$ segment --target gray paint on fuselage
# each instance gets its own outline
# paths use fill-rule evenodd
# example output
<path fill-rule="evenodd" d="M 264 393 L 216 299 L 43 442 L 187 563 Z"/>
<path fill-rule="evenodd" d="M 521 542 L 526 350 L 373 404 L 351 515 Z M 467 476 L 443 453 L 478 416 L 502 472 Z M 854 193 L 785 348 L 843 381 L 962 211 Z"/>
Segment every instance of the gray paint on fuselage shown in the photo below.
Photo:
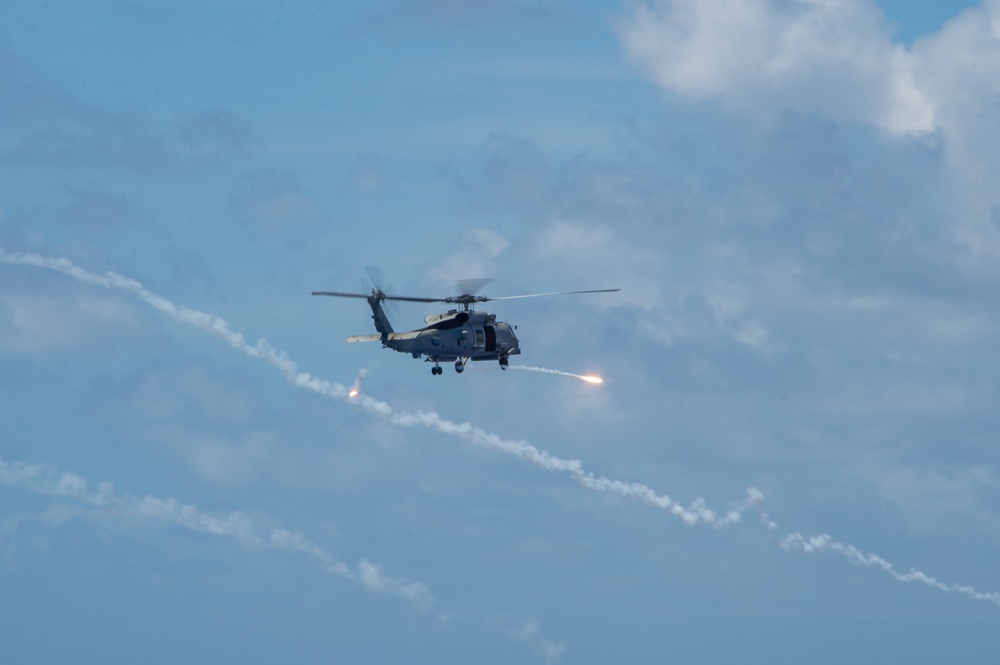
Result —
<path fill-rule="evenodd" d="M 418 358 L 423 355 L 430 361 L 439 362 L 466 359 L 477 361 L 494 360 L 520 354 L 519 343 L 511 325 L 496 321 L 495 315 L 474 311 L 450 311 L 444 314 L 432 315 L 425 318 L 427 326 L 421 329 L 405 332 L 393 332 L 379 302 L 373 298 L 368 299 L 374 313 L 372 317 L 380 334 L 376 336 L 353 336 L 344 341 L 381 341 L 383 346 Z"/>

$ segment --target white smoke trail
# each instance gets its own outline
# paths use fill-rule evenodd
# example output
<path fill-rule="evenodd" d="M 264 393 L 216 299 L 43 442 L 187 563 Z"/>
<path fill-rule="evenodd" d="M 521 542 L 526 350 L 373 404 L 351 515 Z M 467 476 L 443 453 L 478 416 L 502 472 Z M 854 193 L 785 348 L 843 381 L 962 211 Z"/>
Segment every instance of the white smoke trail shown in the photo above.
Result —
<path fill-rule="evenodd" d="M 552 369 L 533 366 L 514 365 L 510 365 L 508 369 L 523 371 L 535 372 L 563 376 L 579 379 L 594 384 L 598 384 L 603 383 L 603 379 L 599 377 L 591 375 L 584 375 Z"/>
<path fill-rule="evenodd" d="M 381 566 L 362 558 L 355 567 L 338 560 L 303 535 L 282 529 L 275 529 L 263 536 L 252 520 L 241 512 L 233 512 L 226 515 L 214 515 L 201 510 L 193 504 L 184 504 L 172 498 L 163 498 L 147 495 L 142 497 L 115 493 L 113 483 L 101 482 L 93 492 L 84 477 L 43 465 L 6 461 L 0 456 L 0 485 L 19 486 L 38 494 L 71 499 L 124 516 L 150 518 L 174 524 L 198 533 L 234 538 L 248 550 L 272 549 L 300 553 L 312 557 L 323 571 L 354 582 L 370 592 L 394 595 L 405 600 L 418 612 L 428 613 L 435 602 L 428 588 L 423 583 L 386 575 Z"/>
<path fill-rule="evenodd" d="M 565 644 L 542 638 L 539 634 L 540 628 L 540 623 L 537 619 L 533 618 L 523 621 L 516 622 L 505 632 L 515 641 L 532 644 L 535 651 L 545 658 L 546 662 L 552 663 L 559 659 L 566 649 Z M 497 617 L 496 621 L 501 622 L 510 621 L 502 617 Z"/>
<path fill-rule="evenodd" d="M 806 537 L 795 531 L 780 541 L 780 547 L 787 551 L 799 551 L 805 553 L 821 552 L 828 550 L 840 553 L 852 563 L 882 570 L 898 581 L 903 582 L 917 582 L 932 588 L 949 593 L 957 593 L 1000 606 L 1000 592 L 981 592 L 970 586 L 953 583 L 946 584 L 916 569 L 912 569 L 907 573 L 900 573 L 894 565 L 878 555 L 864 552 L 853 546 L 836 541 L 826 534 L 818 536 Z"/>
<path fill-rule="evenodd" d="M 362 368 L 359 372 L 355 381 L 351 388 L 348 391 L 347 395 L 352 398 L 357 396 L 360 391 L 360 386 L 362 381 L 369 371 L 367 368 Z"/>
<path fill-rule="evenodd" d="M 350 399 L 370 413 L 392 424 L 405 427 L 420 426 L 461 438 L 475 445 L 507 454 L 549 471 L 566 473 L 582 487 L 595 491 L 612 493 L 661 509 L 691 527 L 702 525 L 720 529 L 739 523 L 747 510 L 754 510 L 767 530 L 778 531 L 778 525 L 762 510 L 763 494 L 756 488 L 748 488 L 746 499 L 734 503 L 721 515 L 709 508 L 700 497 L 686 507 L 643 484 L 612 479 L 584 470 L 581 461 L 557 457 L 523 440 L 508 440 L 468 423 L 454 423 L 433 412 L 397 412 L 387 403 L 362 395 L 351 398 L 347 389 L 340 384 L 320 379 L 306 372 L 300 372 L 294 362 L 263 339 L 250 346 L 241 334 L 232 330 L 226 321 L 218 316 L 179 306 L 146 290 L 141 283 L 109 271 L 103 276 L 88 272 L 66 259 L 49 258 L 33 253 L 8 253 L 0 248 L 0 262 L 12 265 L 26 265 L 58 271 L 85 282 L 132 292 L 153 307 L 177 320 L 222 338 L 238 351 L 271 364 L 292 384 L 333 399 Z M 793 533 L 780 542 L 781 549 L 809 554 L 829 550 L 839 552 L 853 562 L 883 570 L 899 582 L 919 582 L 941 591 L 959 593 L 1000 606 L 1000 592 L 978 592 L 972 586 L 943 583 L 917 570 L 902 575 L 888 562 L 874 554 L 866 554 L 852 546 L 839 543 L 825 535 L 809 538 Z M 524 368 L 528 370 L 559 374 L 565 373 L 543 368 Z"/>

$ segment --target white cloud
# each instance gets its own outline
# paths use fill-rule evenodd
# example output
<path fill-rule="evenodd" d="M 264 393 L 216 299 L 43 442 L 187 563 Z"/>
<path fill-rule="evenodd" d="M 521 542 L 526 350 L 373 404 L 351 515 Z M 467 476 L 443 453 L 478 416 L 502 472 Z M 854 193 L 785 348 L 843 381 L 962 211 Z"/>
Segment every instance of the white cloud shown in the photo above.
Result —
<path fill-rule="evenodd" d="M 466 231 L 456 243 L 451 253 L 426 271 L 427 279 L 451 284 L 457 280 L 496 277 L 496 259 L 504 253 L 509 245 L 508 240 L 498 232 L 488 228 L 474 228 Z"/>
<path fill-rule="evenodd" d="M 1000 0 L 987 0 L 947 21 L 939 31 L 917 40 L 910 49 L 892 42 L 885 19 L 870 0 L 653 0 L 636 4 L 631 14 L 617 23 L 618 33 L 627 52 L 659 85 L 670 92 L 692 100 L 718 100 L 736 111 L 773 117 L 787 110 L 820 114 L 841 123 L 857 122 L 874 126 L 894 135 L 924 135 L 941 144 L 959 200 L 973 199 L 959 213 L 968 218 L 955 233 L 966 247 L 993 257 L 1000 251 L 1000 242 L 990 210 L 1000 204 L 1000 194 L 992 177 L 1000 168 Z"/>
<path fill-rule="evenodd" d="M 996 496 L 1000 486 L 994 473 L 988 466 L 980 465 L 939 467 L 935 468 L 903 466 L 888 468 L 871 467 L 861 471 L 878 490 L 880 495 L 900 510 L 913 530 L 919 533 L 933 535 L 965 532 L 970 529 L 984 535 L 994 542 L 1000 542 L 1000 519 L 992 509 L 988 497 Z"/>
<path fill-rule="evenodd" d="M 708 294 L 707 300 L 720 328 L 738 342 L 757 351 L 768 351 L 768 334 L 766 329 L 755 317 L 747 314 L 748 300 L 743 296 L 736 293 L 730 288 L 723 291 Z"/>
<path fill-rule="evenodd" d="M 185 448 L 190 462 L 201 476 L 213 482 L 224 484 L 240 484 L 247 483 L 271 472 L 275 464 L 274 453 L 278 439 L 277 435 L 269 432 L 250 431 L 240 434 L 236 439 L 229 437 L 195 441 L 185 438 Z"/>
<path fill-rule="evenodd" d="M 981 256 L 994 265 L 1000 254 L 1000 236 L 997 231 L 996 209 L 1000 202 L 1000 189 L 996 185 L 996 174 L 1000 169 L 1000 0 L 986 0 L 981 6 L 965 11 L 944 25 L 940 31 L 916 42 L 912 50 L 919 61 L 917 80 L 933 104 L 956 199 L 961 202 L 956 219 L 956 239 L 975 256 Z"/>
<path fill-rule="evenodd" d="M 61 297 L 37 296 L 15 293 L 0 293 L 0 352 L 19 354 L 38 354 L 98 347 L 110 344 L 113 340 L 137 335 L 145 328 L 143 318 L 134 307 L 114 298 L 101 295 L 91 295 L 75 297 Z"/>
<path fill-rule="evenodd" d="M 574 288 L 622 288 L 621 292 L 594 302 L 635 308 L 638 329 L 657 340 L 670 345 L 682 338 L 703 339 L 706 332 L 705 325 L 688 311 L 693 300 L 704 303 L 711 312 L 717 332 L 757 352 L 770 354 L 773 346 L 768 330 L 755 312 L 752 288 L 736 283 L 722 271 L 717 275 L 693 278 L 678 265 L 690 259 L 671 260 L 669 252 L 653 245 L 640 245 L 607 225 L 573 222 L 562 220 L 545 226 L 531 240 L 531 262 L 556 266 Z M 731 250 L 716 250 L 717 253 L 731 253 Z M 687 253 L 686 249 L 678 248 L 678 254 Z M 720 264 L 734 263 L 733 258 Z"/>
<path fill-rule="evenodd" d="M 530 645 L 532 649 L 543 657 L 547 663 L 554 663 L 566 650 L 566 645 L 543 637 L 540 633 L 541 624 L 537 618 L 518 621 L 510 617 L 499 616 L 492 618 L 493 622 L 502 625 L 507 625 L 506 631 L 509 637 L 515 641 Z"/>
<path fill-rule="evenodd" d="M 370 591 L 381 593 L 389 593 L 405 599 L 415 608 L 422 611 L 426 610 L 431 606 L 433 599 L 427 587 L 421 583 L 389 576 L 384 573 L 382 567 L 363 558 L 358 564 L 357 571 L 363 586 Z"/>
<path fill-rule="evenodd" d="M 659 265 L 663 262 L 662 253 L 653 249 L 639 247 L 624 239 L 608 225 L 559 220 L 543 227 L 531 238 L 530 245 L 532 254 L 531 261 L 554 265 L 573 289 L 606 288 L 622 288 L 621 292 L 614 295 L 614 302 L 619 305 L 631 305 L 648 310 L 663 300 L 663 294 L 657 274 Z"/>
<path fill-rule="evenodd" d="M 228 377 L 199 364 L 184 365 L 160 365 L 150 368 L 113 390 L 104 385 L 98 398 L 106 404 L 105 410 L 116 424 L 139 440 L 150 443 L 170 452 L 201 477 L 210 482 L 231 486 L 258 483 L 264 480 L 293 482 L 303 476 L 282 456 L 292 444 L 288 435 L 281 436 L 266 425 L 267 411 L 239 377 Z"/>
<path fill-rule="evenodd" d="M 649 71 L 654 80 L 669 91 L 693 99 L 719 99 L 731 107 L 773 113 L 788 109 L 824 114 L 839 121 L 855 121 L 873 124 L 895 134 L 925 133 L 934 129 L 934 109 L 914 81 L 914 58 L 905 48 L 891 43 L 885 21 L 874 5 L 866 0 L 664 0 L 636 5 L 634 13 L 617 25 L 627 53 Z"/>

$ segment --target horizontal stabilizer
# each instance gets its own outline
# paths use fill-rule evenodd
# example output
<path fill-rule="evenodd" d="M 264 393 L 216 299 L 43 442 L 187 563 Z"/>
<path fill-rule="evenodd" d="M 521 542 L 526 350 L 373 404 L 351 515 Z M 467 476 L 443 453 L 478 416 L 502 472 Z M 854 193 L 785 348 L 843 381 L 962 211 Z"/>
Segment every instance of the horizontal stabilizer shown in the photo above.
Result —
<path fill-rule="evenodd" d="M 379 341 L 383 338 L 381 334 L 371 334 L 367 335 L 360 335 L 350 336 L 345 339 L 345 343 L 364 342 L 372 342 Z"/>

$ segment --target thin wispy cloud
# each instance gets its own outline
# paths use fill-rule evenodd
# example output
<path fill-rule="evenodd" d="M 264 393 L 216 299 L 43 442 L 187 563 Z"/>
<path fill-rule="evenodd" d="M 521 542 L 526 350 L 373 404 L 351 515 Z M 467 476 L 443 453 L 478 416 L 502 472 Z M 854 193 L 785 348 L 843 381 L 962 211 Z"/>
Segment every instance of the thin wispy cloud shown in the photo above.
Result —
<path fill-rule="evenodd" d="M 44 465 L 10 461 L 0 458 L 0 484 L 20 487 L 38 494 L 75 500 L 98 509 L 124 516 L 152 519 L 176 525 L 194 532 L 235 539 L 247 550 L 272 549 L 308 555 L 322 571 L 351 581 L 371 592 L 396 596 L 406 601 L 418 612 L 427 613 L 434 609 L 434 599 L 429 589 L 423 583 L 387 574 L 380 564 L 362 558 L 355 566 L 339 560 L 302 534 L 279 528 L 269 530 L 261 529 L 252 518 L 240 512 L 217 514 L 202 510 L 194 504 L 181 502 L 176 499 L 147 495 L 141 496 L 117 493 L 112 483 L 104 481 L 97 484 L 94 490 L 83 476 Z"/>

